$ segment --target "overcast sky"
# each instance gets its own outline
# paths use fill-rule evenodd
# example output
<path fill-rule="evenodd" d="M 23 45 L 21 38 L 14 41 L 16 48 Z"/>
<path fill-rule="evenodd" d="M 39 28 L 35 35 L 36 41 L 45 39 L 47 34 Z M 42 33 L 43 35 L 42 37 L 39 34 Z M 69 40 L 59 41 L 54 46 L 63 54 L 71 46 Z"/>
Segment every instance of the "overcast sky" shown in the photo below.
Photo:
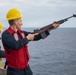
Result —
<path fill-rule="evenodd" d="M 73 15 L 74 14 L 76 14 L 76 0 L 0 0 L 0 20 L 3 24 L 3 27 L 7 27 L 9 26 L 7 22 L 8 21 L 5 21 L 6 14 L 9 9 L 14 8 L 18 8 L 22 14 L 23 16 L 22 21 L 23 19 L 23 26 L 21 27 L 42 27 L 49 24 L 53 23 L 54 21 L 58 21 L 58 20 L 66 18 Z M 74 27 L 75 29 L 76 25 L 76 18 L 73 18 L 71 19 L 65 23 L 60 26 L 61 27 Z"/>

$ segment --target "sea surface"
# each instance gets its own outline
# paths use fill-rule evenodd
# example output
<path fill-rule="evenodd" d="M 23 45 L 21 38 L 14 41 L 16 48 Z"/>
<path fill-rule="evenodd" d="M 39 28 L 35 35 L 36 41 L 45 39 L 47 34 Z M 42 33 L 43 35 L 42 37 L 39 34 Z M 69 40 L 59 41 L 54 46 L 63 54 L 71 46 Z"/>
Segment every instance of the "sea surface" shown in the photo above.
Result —
<path fill-rule="evenodd" d="M 76 75 L 76 28 L 60 28 L 50 31 L 50 34 L 47 38 L 39 40 L 40 41 L 33 41 L 29 42 L 28 46 L 30 55 L 31 57 L 29 63 L 30 66 L 33 72 L 33 75 Z M 35 29 L 31 28 L 32 29 L 28 28 L 30 29 L 22 29 L 28 31 L 32 31 Z M 3 58 L 3 66 L 4 64 L 5 58 L 4 60 Z"/>

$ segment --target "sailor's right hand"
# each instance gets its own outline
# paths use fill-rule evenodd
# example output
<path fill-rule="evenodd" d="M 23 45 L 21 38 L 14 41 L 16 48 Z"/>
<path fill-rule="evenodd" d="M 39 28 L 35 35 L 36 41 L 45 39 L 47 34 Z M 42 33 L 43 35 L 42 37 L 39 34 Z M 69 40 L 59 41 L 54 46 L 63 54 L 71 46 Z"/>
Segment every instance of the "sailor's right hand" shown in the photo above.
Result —
<path fill-rule="evenodd" d="M 27 34 L 29 35 L 25 37 L 30 41 L 33 41 L 35 36 L 39 34 L 37 33 L 33 34 Z"/>

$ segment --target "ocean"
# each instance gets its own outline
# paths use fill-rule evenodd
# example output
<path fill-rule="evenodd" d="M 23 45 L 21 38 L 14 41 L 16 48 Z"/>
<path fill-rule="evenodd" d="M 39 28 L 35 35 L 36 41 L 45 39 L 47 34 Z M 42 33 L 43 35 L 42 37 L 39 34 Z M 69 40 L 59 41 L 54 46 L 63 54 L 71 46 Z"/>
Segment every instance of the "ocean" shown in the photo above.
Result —
<path fill-rule="evenodd" d="M 47 38 L 39 40 L 40 41 L 33 41 L 29 42 L 28 46 L 30 55 L 31 57 L 29 63 L 30 66 L 33 72 L 33 75 L 76 75 L 76 28 L 60 28 L 50 31 L 50 34 Z M 28 28 L 30 29 L 22 29 L 24 30 L 31 31 L 35 30 L 31 28 L 32 29 Z M 4 60 L 3 58 L 3 66 L 4 64 L 5 58 Z"/>

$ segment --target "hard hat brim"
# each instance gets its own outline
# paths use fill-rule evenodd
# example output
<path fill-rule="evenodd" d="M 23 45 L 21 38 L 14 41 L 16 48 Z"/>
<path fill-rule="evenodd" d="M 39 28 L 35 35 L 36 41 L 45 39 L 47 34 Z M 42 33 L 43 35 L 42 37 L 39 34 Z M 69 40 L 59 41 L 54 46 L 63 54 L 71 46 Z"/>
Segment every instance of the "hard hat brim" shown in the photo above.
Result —
<path fill-rule="evenodd" d="M 6 22 L 8 20 L 14 20 L 20 18 L 22 18 L 22 16 L 18 17 L 10 18 L 6 18 Z"/>

